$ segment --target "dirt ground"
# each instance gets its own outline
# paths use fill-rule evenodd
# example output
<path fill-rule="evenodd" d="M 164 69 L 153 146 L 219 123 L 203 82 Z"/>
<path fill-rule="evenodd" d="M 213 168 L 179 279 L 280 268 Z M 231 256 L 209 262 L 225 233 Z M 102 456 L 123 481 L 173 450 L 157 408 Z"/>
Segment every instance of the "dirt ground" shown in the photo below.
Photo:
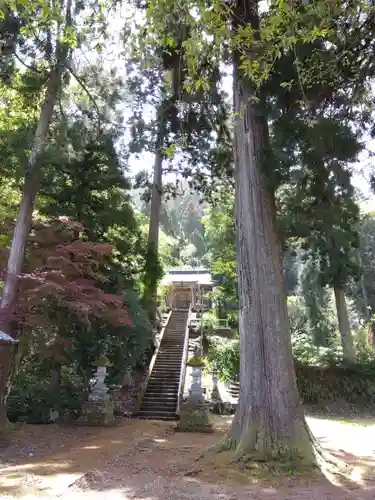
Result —
<path fill-rule="evenodd" d="M 330 474 L 319 479 L 307 480 L 291 474 L 287 477 L 273 477 L 265 482 L 251 470 L 239 471 L 201 457 L 204 452 L 219 441 L 229 423 L 229 417 L 215 418 L 215 433 L 204 435 L 175 433 L 174 424 L 136 420 L 124 420 L 118 427 L 104 429 L 75 427 L 26 425 L 13 433 L 12 445 L 0 451 L 0 499 L 60 499 L 157 500 L 269 500 L 292 499 L 311 500 L 348 499 L 375 499 L 375 421 L 347 422 L 310 418 L 308 422 L 314 434 L 326 450 L 347 464 L 343 474 Z"/>

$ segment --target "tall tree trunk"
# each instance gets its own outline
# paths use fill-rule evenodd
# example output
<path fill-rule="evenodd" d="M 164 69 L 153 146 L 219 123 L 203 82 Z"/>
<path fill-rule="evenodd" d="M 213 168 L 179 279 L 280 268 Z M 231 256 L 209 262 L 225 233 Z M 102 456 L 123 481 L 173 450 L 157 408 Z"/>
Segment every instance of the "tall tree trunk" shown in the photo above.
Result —
<path fill-rule="evenodd" d="M 344 361 L 350 363 L 354 363 L 356 358 L 353 339 L 350 326 L 347 308 L 345 295 L 345 291 L 342 287 L 338 285 L 334 285 L 334 291 L 337 314 L 343 354 Z"/>
<path fill-rule="evenodd" d="M 60 362 L 53 362 L 51 369 L 49 389 L 50 403 L 53 407 L 58 401 L 60 396 L 61 378 L 61 372 L 62 366 Z"/>
<path fill-rule="evenodd" d="M 160 122 L 155 154 L 153 176 L 153 183 L 151 197 L 148 242 L 146 261 L 147 284 L 146 289 L 146 301 L 149 308 L 152 321 L 154 324 L 156 321 L 157 305 L 157 289 L 158 267 L 158 255 L 159 233 L 160 220 L 162 197 L 162 169 L 163 165 L 162 148 L 164 140 L 164 124 Z"/>
<path fill-rule="evenodd" d="M 358 256 L 358 263 L 361 269 L 361 279 L 360 277 L 361 288 L 364 306 L 365 311 L 365 315 L 369 323 L 369 328 L 368 343 L 372 345 L 373 349 L 375 349 L 375 326 L 372 312 L 369 303 L 368 295 L 366 287 L 362 256 L 361 255 L 361 238 L 360 240 L 360 247 L 357 254 Z"/>
<path fill-rule="evenodd" d="M 22 270 L 26 245 L 31 226 L 35 199 L 37 194 L 39 173 L 38 160 L 43 150 L 59 89 L 63 66 L 58 64 L 51 72 L 34 139 L 32 150 L 28 159 L 21 202 L 13 235 L 7 266 L 0 306 L 0 327 L 7 332 L 10 328 L 10 315 L 14 308 L 17 296 L 18 278 Z M 3 345 L 0 349 L 0 428 L 7 420 L 5 411 L 6 407 L 6 401 L 10 388 L 10 381 L 14 360 L 14 348 Z"/>
<path fill-rule="evenodd" d="M 266 179 L 263 173 L 263 149 L 268 139 L 268 128 L 261 107 L 256 101 L 254 92 L 249 82 L 240 75 L 240 55 L 234 54 L 233 88 L 235 117 L 234 132 L 234 157 L 236 173 L 236 221 L 239 309 L 240 355 L 240 399 L 233 423 L 226 438 L 226 444 L 236 450 L 237 456 L 252 456 L 262 459 L 297 456 L 314 463 L 313 449 L 300 404 L 292 355 L 291 339 L 283 277 L 281 244 L 277 228 L 274 196 L 267 187 Z M 255 1 L 249 7 L 247 0 L 238 0 L 235 18 L 258 29 L 258 16 Z"/>

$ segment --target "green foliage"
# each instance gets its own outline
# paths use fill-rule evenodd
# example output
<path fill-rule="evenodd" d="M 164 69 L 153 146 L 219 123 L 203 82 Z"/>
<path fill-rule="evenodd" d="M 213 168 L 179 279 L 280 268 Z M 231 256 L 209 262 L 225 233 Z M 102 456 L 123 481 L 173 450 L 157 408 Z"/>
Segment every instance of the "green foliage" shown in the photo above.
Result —
<path fill-rule="evenodd" d="M 40 345 L 40 341 L 33 340 L 29 346 L 29 354 L 23 359 L 20 369 L 15 378 L 11 392 L 8 399 L 8 415 L 11 420 L 25 420 L 29 422 L 44 423 L 48 421 L 49 408 L 54 408 L 65 414 L 78 415 L 83 401 L 87 398 L 88 384 L 94 370 L 93 366 L 102 353 L 106 352 L 109 362 L 107 382 L 110 388 L 115 388 L 121 385 L 125 374 L 143 368 L 149 361 L 152 351 L 152 328 L 145 312 L 141 307 L 137 295 L 130 291 L 124 295 L 132 325 L 113 328 L 93 320 L 90 332 L 81 330 L 76 322 L 66 322 L 64 336 L 71 341 L 71 347 L 59 358 L 62 365 L 60 389 L 58 393 L 51 391 L 51 370 L 53 366 L 50 359 L 43 356 L 46 351 L 46 346 Z"/>
<path fill-rule="evenodd" d="M 374 362 L 354 366 L 350 368 L 345 368 L 338 366 L 332 366 L 324 368 L 314 367 L 296 363 L 297 381 L 300 395 L 305 404 L 314 404 L 325 407 L 328 403 L 344 401 L 357 407 L 372 407 L 375 394 L 375 387 Z"/>
<path fill-rule="evenodd" d="M 375 218 L 374 213 L 367 213 L 362 215 L 358 225 L 359 237 L 359 241 L 358 264 L 360 265 L 362 273 L 362 281 L 352 281 L 350 284 L 350 295 L 354 298 L 356 306 L 365 320 L 369 320 L 374 313 L 375 309 L 375 255 L 374 251 L 375 247 Z"/>
<path fill-rule="evenodd" d="M 215 311 L 205 311 L 204 313 L 203 311 L 203 316 L 202 320 L 203 326 L 204 331 L 208 333 L 208 334 L 212 334 L 218 326 L 218 319 L 217 315 Z"/>
<path fill-rule="evenodd" d="M 324 366 L 316 366 L 305 364 L 312 359 L 305 357 L 309 349 L 316 352 L 316 347 L 312 345 L 311 340 L 307 336 L 305 346 L 306 352 L 301 356 L 301 351 L 293 350 L 296 357 L 295 363 L 299 393 L 302 401 L 306 404 L 317 405 L 324 408 L 328 404 L 337 402 L 339 404 L 345 402 L 358 408 L 373 407 L 375 392 L 375 363 L 374 356 L 368 357 L 363 357 L 362 362 L 349 368 L 340 366 L 339 352 L 336 359 L 332 358 L 335 351 L 329 350 L 324 351 L 328 355 L 325 359 L 323 354 L 320 359 Z M 217 339 L 210 349 L 209 356 L 210 365 L 218 369 L 219 377 L 227 383 L 239 378 L 239 340 L 225 341 Z M 314 356 L 317 361 L 318 356 Z"/>
<path fill-rule="evenodd" d="M 20 369 L 14 379 L 12 389 L 8 398 L 7 405 L 8 416 L 11 421 L 26 421 L 30 423 L 45 423 L 49 421 L 49 410 L 52 408 L 57 409 L 61 414 L 74 415 L 79 413 L 81 406 L 87 395 L 87 390 L 81 378 L 77 374 L 75 366 L 64 366 L 62 369 L 60 390 L 57 401 L 55 395 L 51 394 L 49 364 L 47 360 L 42 360 L 31 356 L 25 359 Z"/>
<path fill-rule="evenodd" d="M 234 190 L 228 187 L 217 192 L 217 200 L 205 210 L 205 214 L 202 220 L 207 241 L 208 253 L 211 263 L 212 273 L 218 277 L 218 295 L 214 298 L 217 300 L 219 309 L 224 311 L 236 308 L 237 302 L 237 266 L 235 240 L 234 199 Z"/>
<path fill-rule="evenodd" d="M 239 340 L 224 341 L 222 338 L 211 338 L 211 346 L 210 344 L 208 359 L 212 367 L 213 364 L 218 371 L 220 378 L 227 382 L 239 379 L 240 360 L 239 349 Z"/>

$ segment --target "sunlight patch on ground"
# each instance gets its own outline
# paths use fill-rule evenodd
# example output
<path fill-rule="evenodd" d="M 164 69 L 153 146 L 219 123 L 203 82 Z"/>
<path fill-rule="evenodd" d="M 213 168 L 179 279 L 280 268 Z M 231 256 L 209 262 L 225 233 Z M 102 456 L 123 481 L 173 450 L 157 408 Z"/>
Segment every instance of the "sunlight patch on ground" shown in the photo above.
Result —
<path fill-rule="evenodd" d="M 324 448 L 331 449 L 343 450 L 348 453 L 361 457 L 375 457 L 375 425 L 373 420 L 372 425 L 368 423 L 366 426 L 356 424 L 349 421 L 341 422 L 336 420 L 322 419 L 314 417 L 307 417 L 307 421 L 311 431 Z"/>

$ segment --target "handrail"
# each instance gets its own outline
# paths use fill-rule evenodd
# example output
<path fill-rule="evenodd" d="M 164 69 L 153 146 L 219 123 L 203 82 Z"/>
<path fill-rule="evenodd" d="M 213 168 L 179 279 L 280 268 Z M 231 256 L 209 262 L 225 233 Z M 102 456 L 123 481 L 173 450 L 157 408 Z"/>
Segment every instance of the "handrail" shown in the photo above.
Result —
<path fill-rule="evenodd" d="M 154 365 L 159 351 L 160 347 L 164 334 L 169 322 L 172 312 L 170 311 L 164 326 L 161 331 L 159 339 L 150 363 L 147 375 L 145 379 L 142 384 L 138 397 L 136 406 L 132 413 L 135 417 L 140 411 L 141 405 L 146 391 L 149 380 L 151 376 Z"/>
<path fill-rule="evenodd" d="M 189 321 L 191 314 L 191 305 L 190 303 L 186 325 L 184 343 L 181 365 L 179 385 L 178 398 L 176 413 L 178 416 L 180 412 L 180 407 L 183 400 L 185 380 L 186 376 L 186 365 L 188 353 L 189 341 Z"/>

